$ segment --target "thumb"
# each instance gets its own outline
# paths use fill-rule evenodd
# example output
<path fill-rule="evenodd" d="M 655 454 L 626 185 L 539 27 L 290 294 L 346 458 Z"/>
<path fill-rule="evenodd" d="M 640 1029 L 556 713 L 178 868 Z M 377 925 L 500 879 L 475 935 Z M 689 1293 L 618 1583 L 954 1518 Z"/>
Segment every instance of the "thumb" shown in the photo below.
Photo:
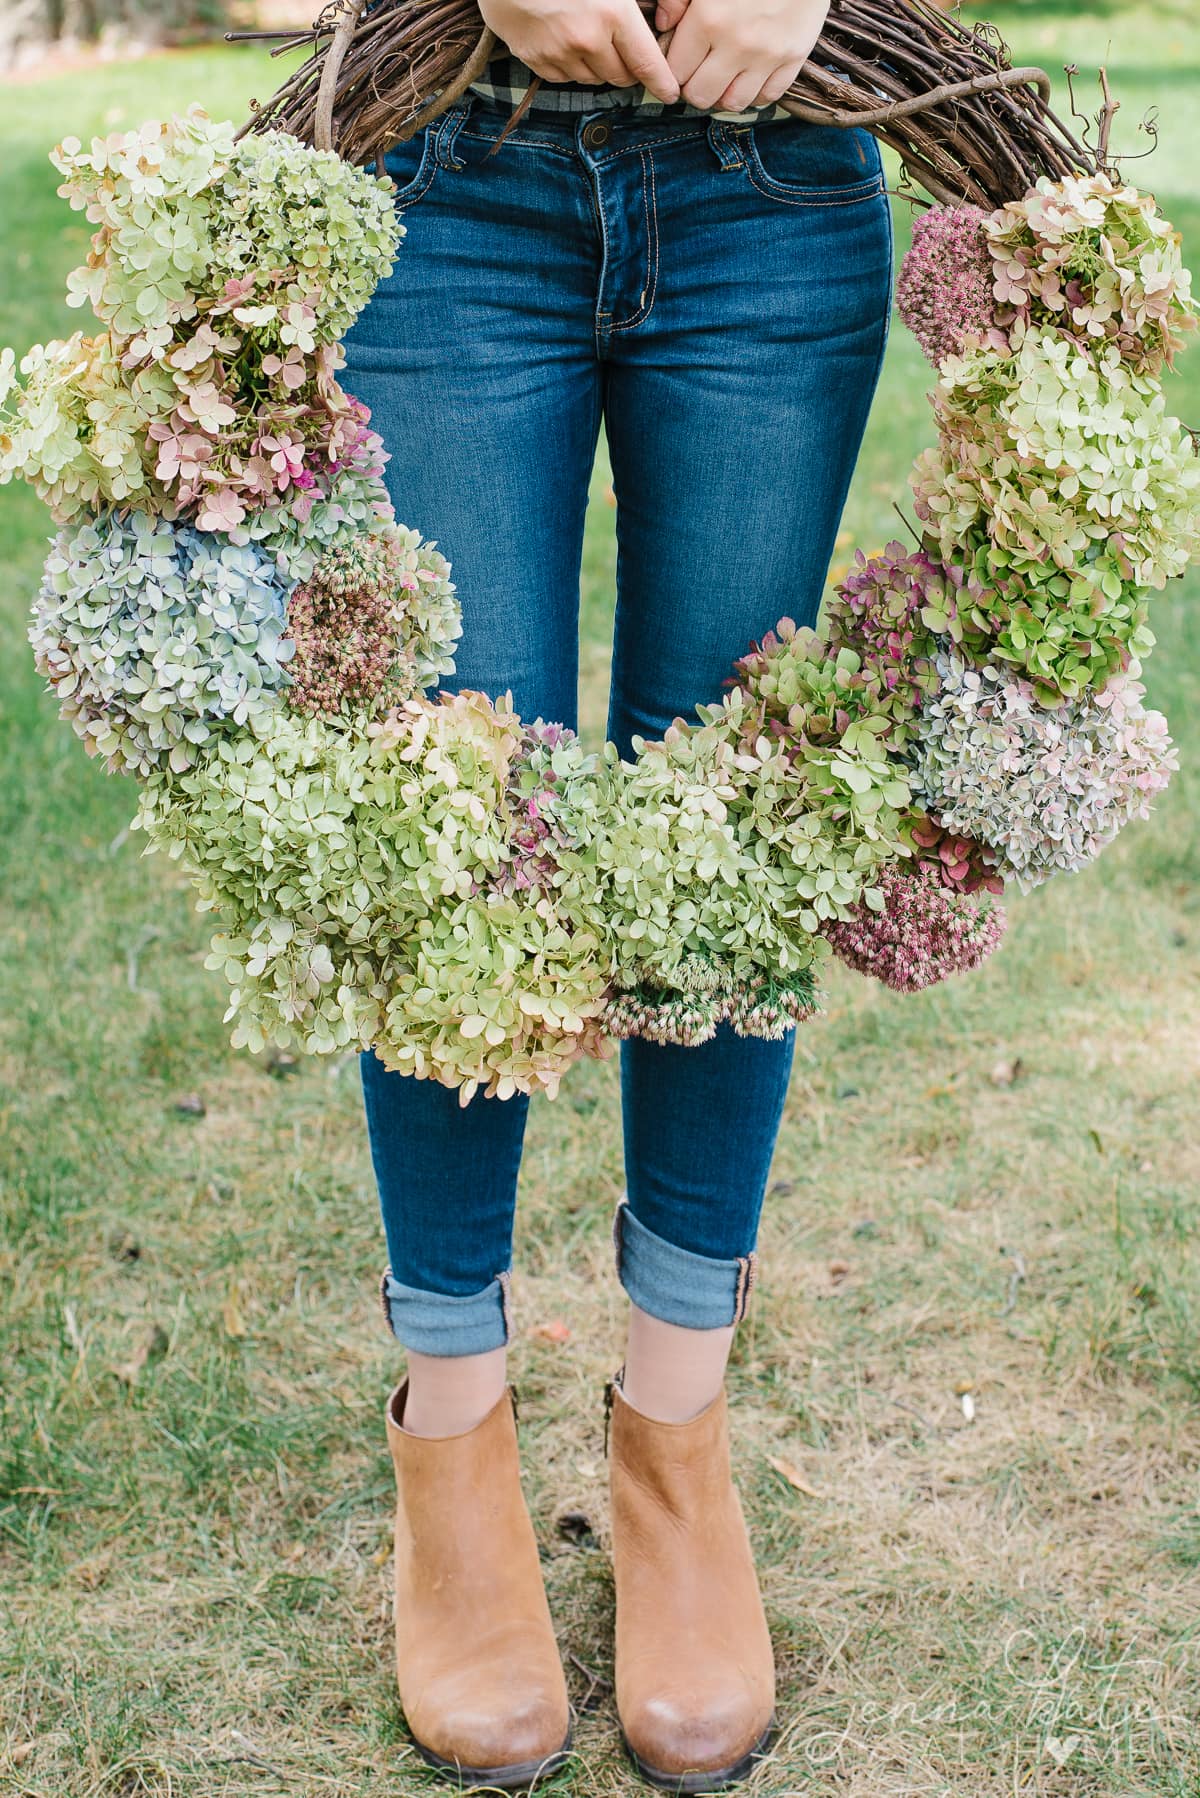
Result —
<path fill-rule="evenodd" d="M 632 75 L 664 103 L 671 104 L 679 98 L 679 85 L 653 33 L 636 4 L 631 4 L 613 33 L 613 43 Z"/>
<path fill-rule="evenodd" d="M 687 9 L 688 0 L 659 0 L 655 15 L 655 27 L 660 33 L 672 29 L 679 23 Z"/>

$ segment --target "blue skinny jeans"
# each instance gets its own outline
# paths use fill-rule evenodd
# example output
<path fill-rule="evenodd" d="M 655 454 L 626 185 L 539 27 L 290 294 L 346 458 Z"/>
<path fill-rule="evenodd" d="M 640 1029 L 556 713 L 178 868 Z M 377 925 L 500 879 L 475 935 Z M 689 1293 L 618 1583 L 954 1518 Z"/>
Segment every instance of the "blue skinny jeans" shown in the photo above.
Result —
<path fill-rule="evenodd" d="M 348 337 L 346 386 L 368 404 L 392 454 L 388 479 L 397 513 L 451 557 L 464 615 L 455 685 L 496 695 L 510 689 L 520 714 L 576 724 L 580 568 L 589 479 L 603 422 L 617 492 L 617 598 L 608 735 L 628 755 L 634 734 L 653 739 L 698 703 L 717 699 L 735 658 L 784 614 L 812 624 L 883 355 L 890 299 L 891 227 L 876 144 L 867 134 L 786 121 L 744 127 L 698 117 L 639 118 L 628 109 L 576 116 L 529 114 L 497 149 L 508 115 L 470 96 L 386 158 L 407 232 L 396 265 Z M 622 1043 L 621 1072 L 626 1191 L 614 1228 L 618 1275 L 635 1303 L 665 1321 L 699 1329 L 726 1326 L 744 1313 L 765 1186 L 790 1072 L 793 1043 L 741 1039 L 725 1026 L 703 1047 Z M 361 1059 L 366 1114 L 390 1260 L 382 1291 L 391 1329 L 410 1349 L 462 1356 L 506 1342 L 513 1219 L 528 1099 L 472 1098 L 386 1070 L 371 1052 Z"/>

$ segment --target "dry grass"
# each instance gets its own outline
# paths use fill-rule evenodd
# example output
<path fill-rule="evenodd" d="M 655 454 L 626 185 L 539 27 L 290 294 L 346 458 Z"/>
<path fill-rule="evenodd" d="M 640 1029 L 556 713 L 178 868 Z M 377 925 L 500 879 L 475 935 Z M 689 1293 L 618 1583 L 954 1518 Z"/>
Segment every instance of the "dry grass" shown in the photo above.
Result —
<path fill-rule="evenodd" d="M 982 976 L 909 1001 L 843 977 L 801 1044 L 761 1242 L 764 1279 L 733 1365 L 739 1471 L 759 1550 L 780 1667 L 783 1735 L 749 1798 L 823 1792 L 853 1798 L 1195 1798 L 1200 1791 L 1200 1387 L 1196 1093 L 1200 971 L 1200 640 L 1193 583 L 1163 601 L 1152 684 L 1182 739 L 1187 767 L 1152 826 L 1133 829 L 1094 871 L 1015 906 L 1010 944 Z M 125 839 L 129 794 L 88 765 L 38 692 L 21 643 L 21 614 L 44 526 L 33 504 L 7 494 L 0 837 L 7 860 L 0 1068 L 0 1196 L 6 1364 L 0 1443 L 0 1792 L 23 1798 L 245 1798 L 281 1793 L 348 1798 L 435 1790 L 405 1747 L 389 1671 L 389 1478 L 380 1411 L 399 1364 L 374 1296 L 381 1248 L 353 1063 L 273 1068 L 230 1053 L 187 891 Z M 619 1355 L 621 1314 L 607 1231 L 622 1175 L 614 1068 L 585 1066 L 531 1116 L 519 1227 L 516 1366 L 529 1492 L 579 1717 L 577 1759 L 549 1790 L 594 1798 L 638 1790 L 616 1749 L 600 1392 Z M 263 84 L 260 63 L 209 54 L 12 92 L 5 122 L 4 332 L 20 339 L 58 327 L 50 296 L 82 245 L 78 221 L 60 218 L 40 146 L 54 132 L 116 124 L 203 91 L 223 111 Z M 1200 225 L 1187 191 L 1200 34 L 1187 19 L 1105 7 L 1133 111 L 1152 93 L 1176 120 L 1159 185 L 1179 223 Z M 898 341 L 849 514 L 848 540 L 878 542 L 925 422 L 916 354 Z M 600 475 L 587 559 L 587 718 L 601 720 L 613 543 Z M 1056 12 L 1020 9 L 1035 54 L 1052 61 Z M 563 1510 L 584 1510 L 596 1527 L 579 1547 L 555 1528 Z M 559 1346 L 527 1333 L 557 1318 L 571 1331 Z"/>

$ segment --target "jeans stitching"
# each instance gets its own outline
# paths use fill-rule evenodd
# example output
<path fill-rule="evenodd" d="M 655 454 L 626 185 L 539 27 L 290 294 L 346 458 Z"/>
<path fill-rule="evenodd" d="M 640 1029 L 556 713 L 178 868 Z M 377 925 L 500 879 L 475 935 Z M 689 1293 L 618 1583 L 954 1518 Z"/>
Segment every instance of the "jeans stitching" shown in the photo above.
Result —
<path fill-rule="evenodd" d="M 673 143 L 694 141 L 704 134 L 701 129 L 661 137 L 657 139 L 625 146 L 595 159 L 595 167 L 598 169 L 622 157 L 636 152 L 640 153 L 669 145 Z"/>
<path fill-rule="evenodd" d="M 601 241 L 601 261 L 597 291 L 597 303 L 594 314 L 594 336 L 597 341 L 597 352 L 601 347 L 600 337 L 608 334 L 609 324 L 600 322 L 610 320 L 611 314 L 600 307 L 599 301 L 603 296 L 609 256 L 609 243 L 604 205 L 598 182 L 593 179 L 590 184 L 593 190 L 596 212 L 600 223 Z"/>
<path fill-rule="evenodd" d="M 782 204 L 804 207 L 844 206 L 858 204 L 879 194 L 883 189 L 883 179 L 881 171 L 869 179 L 841 188 L 814 188 L 803 193 L 789 190 L 781 184 L 775 183 L 762 164 L 756 145 L 748 138 L 745 168 L 752 185 L 766 197 Z"/>
<path fill-rule="evenodd" d="M 659 261 L 659 248 L 657 202 L 653 160 L 642 153 L 643 200 L 647 233 L 647 279 L 641 304 L 637 311 L 627 319 L 609 326 L 611 332 L 628 330 L 645 321 L 652 311 L 656 292 Z"/>
<path fill-rule="evenodd" d="M 513 134 L 504 140 L 503 147 L 544 149 L 567 160 L 574 160 L 574 150 L 546 140 L 535 139 Z M 460 134 L 474 141 L 496 145 L 498 141 L 496 136 L 468 130 L 464 127 Z"/>
<path fill-rule="evenodd" d="M 422 156 L 416 175 L 407 187 L 397 190 L 393 197 L 393 204 L 399 210 L 403 210 L 424 196 L 431 186 L 437 174 L 439 166 L 434 142 L 427 130 L 423 141 Z"/>

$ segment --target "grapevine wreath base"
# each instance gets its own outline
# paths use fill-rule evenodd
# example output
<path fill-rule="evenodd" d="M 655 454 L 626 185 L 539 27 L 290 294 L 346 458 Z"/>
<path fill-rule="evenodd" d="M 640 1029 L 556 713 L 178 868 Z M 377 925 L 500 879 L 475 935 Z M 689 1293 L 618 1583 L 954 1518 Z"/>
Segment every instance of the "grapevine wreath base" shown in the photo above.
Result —
<path fill-rule="evenodd" d="M 88 263 L 69 278 L 69 298 L 96 311 L 100 333 L 46 346 L 0 360 L 0 477 L 33 481 L 59 525 L 29 628 L 37 662 L 87 750 L 140 782 L 137 827 L 184 866 L 220 924 L 209 963 L 228 977 L 236 1045 L 292 1044 L 317 1053 L 373 1046 L 389 1066 L 472 1093 L 554 1092 L 567 1066 L 617 1035 L 698 1044 L 718 1027 L 774 1038 L 816 1009 L 822 961 L 831 954 L 905 992 L 977 965 L 1001 939 L 1000 894 L 1082 867 L 1162 790 L 1176 761 L 1163 718 L 1142 705 L 1148 595 L 1182 572 L 1197 546 L 1200 466 L 1190 435 L 1166 411 L 1160 376 L 1195 319 L 1178 239 L 1151 200 L 1102 171 L 1049 175 L 994 211 L 964 203 L 923 213 L 899 281 L 899 309 L 935 365 L 936 440 L 911 475 L 921 541 L 861 555 L 827 607 L 822 636 L 783 620 L 733 668 L 725 697 L 622 760 L 612 745 L 592 755 L 562 726 L 518 718 L 506 697 L 429 691 L 452 670 L 460 615 L 443 554 L 394 521 L 381 478 L 386 455 L 364 409 L 339 387 L 340 338 L 393 261 L 401 234 L 387 182 L 275 130 L 242 137 L 198 113 L 53 153 L 65 196 L 96 228 Z"/>

